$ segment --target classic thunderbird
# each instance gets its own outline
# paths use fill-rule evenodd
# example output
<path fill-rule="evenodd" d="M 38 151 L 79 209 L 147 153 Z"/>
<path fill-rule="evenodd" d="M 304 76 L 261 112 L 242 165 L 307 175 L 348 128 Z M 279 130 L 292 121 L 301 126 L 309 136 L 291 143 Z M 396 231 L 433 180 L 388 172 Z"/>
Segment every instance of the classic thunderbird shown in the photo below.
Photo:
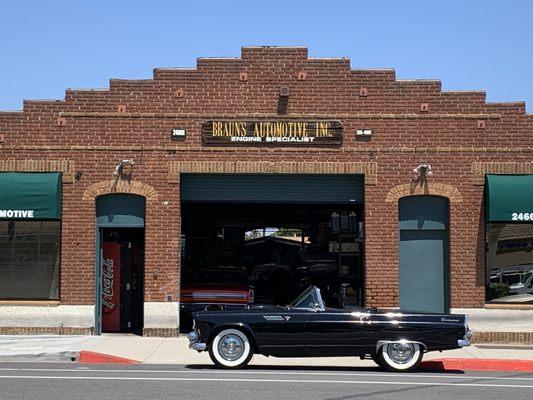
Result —
<path fill-rule="evenodd" d="M 216 366 L 224 368 L 237 368 L 246 366 L 254 353 L 278 357 L 356 356 L 363 358 L 371 358 L 384 369 L 392 371 L 411 371 L 419 367 L 424 352 L 448 350 L 470 345 L 472 333 L 467 324 L 465 315 L 454 315 L 400 312 L 396 310 L 384 310 L 361 308 L 347 310 L 325 308 L 318 287 L 312 286 L 306 290 L 290 305 L 284 307 L 253 305 L 241 310 L 221 311 L 202 311 L 193 313 L 194 322 L 193 329 L 188 335 L 190 343 L 189 347 L 200 352 L 207 351 Z"/>

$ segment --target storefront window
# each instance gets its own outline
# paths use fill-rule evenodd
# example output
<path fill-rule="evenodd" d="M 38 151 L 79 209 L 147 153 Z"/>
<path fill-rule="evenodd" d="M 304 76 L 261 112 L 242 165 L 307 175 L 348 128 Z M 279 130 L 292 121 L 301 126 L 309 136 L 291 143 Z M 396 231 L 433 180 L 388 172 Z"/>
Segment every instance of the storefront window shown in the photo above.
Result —
<path fill-rule="evenodd" d="M 60 221 L 0 221 L 0 299 L 33 300 L 59 300 L 59 271 L 60 249 Z"/>
<path fill-rule="evenodd" d="M 486 297 L 488 302 L 511 303 L 533 303 L 533 223 L 489 223 L 486 227 Z"/>

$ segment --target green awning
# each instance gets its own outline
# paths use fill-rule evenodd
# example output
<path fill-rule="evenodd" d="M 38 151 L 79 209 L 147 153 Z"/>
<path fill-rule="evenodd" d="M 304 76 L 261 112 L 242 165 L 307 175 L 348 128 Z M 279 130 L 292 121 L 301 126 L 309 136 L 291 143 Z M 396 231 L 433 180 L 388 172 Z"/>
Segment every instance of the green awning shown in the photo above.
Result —
<path fill-rule="evenodd" d="M 61 177 L 60 173 L 36 173 L 14 172 L 2 172 L 0 175 L 0 220 L 27 219 L 25 220 L 38 219 L 61 219 Z"/>
<path fill-rule="evenodd" d="M 486 175 L 485 200 L 486 222 L 518 222 L 533 221 L 533 175 Z"/>

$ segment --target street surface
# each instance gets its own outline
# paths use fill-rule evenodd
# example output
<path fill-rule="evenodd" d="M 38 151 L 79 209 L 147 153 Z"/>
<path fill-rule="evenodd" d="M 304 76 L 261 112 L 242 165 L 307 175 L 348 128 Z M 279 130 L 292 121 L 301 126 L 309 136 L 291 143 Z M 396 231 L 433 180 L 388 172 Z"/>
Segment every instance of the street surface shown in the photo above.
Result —
<path fill-rule="evenodd" d="M 239 371 L 216 370 L 211 366 L 142 365 L 126 366 L 37 363 L 0 363 L 0 399 L 35 400 L 75 399 L 79 400 L 103 398 L 108 399 L 217 399 L 239 400 L 244 399 L 312 399 L 345 400 L 365 398 L 388 399 L 461 399 L 533 399 L 533 374 L 520 373 L 472 372 L 457 371 L 442 373 L 425 372 L 404 374 L 386 373 L 374 368 L 341 368 L 327 367 L 299 368 L 289 367 L 251 368 Z"/>

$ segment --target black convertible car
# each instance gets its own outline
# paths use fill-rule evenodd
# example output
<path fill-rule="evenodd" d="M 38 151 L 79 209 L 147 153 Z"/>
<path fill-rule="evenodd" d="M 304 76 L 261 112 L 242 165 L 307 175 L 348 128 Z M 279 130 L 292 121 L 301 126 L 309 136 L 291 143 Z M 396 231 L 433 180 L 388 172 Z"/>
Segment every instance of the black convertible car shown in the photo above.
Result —
<path fill-rule="evenodd" d="M 245 309 L 226 311 L 202 311 L 193 313 L 194 322 L 193 329 L 189 334 L 190 348 L 199 351 L 208 351 L 212 360 L 218 367 L 237 368 L 246 366 L 254 353 L 278 357 L 356 356 L 373 359 L 379 366 L 391 371 L 412 371 L 418 367 L 425 352 L 454 349 L 469 345 L 472 333 L 468 327 L 465 315 L 453 315 L 401 312 L 397 310 L 359 309 L 335 309 L 325 308 L 319 289 L 312 285 L 306 290 L 290 305 L 283 307 L 277 306 L 249 306 Z"/>

